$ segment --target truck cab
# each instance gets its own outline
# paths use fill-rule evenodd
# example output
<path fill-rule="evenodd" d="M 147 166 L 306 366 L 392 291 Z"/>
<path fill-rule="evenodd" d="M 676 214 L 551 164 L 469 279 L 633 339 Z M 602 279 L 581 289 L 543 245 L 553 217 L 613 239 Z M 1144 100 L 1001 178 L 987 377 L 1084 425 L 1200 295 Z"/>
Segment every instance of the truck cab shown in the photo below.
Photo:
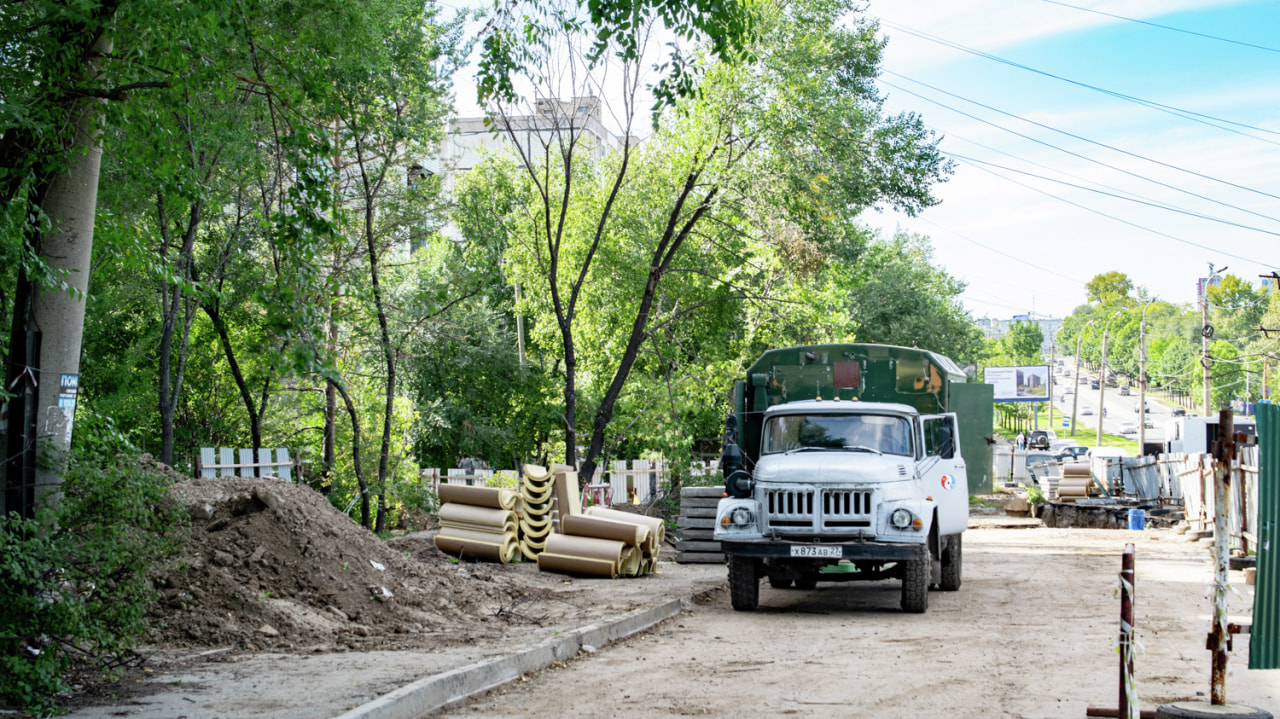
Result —
<path fill-rule="evenodd" d="M 951 592 L 961 585 L 961 536 L 968 523 L 968 469 L 961 451 L 960 423 L 955 412 L 921 411 L 919 398 L 901 402 L 879 401 L 863 379 L 877 376 L 866 361 L 857 370 L 835 370 L 845 378 L 833 382 L 859 386 L 856 394 L 871 395 L 866 402 L 830 386 L 827 397 L 764 397 L 761 413 L 741 403 L 747 447 L 737 447 L 738 416 L 728 418 L 723 462 L 728 496 L 718 505 L 715 535 L 728 561 L 731 598 L 735 610 L 752 610 L 758 605 L 758 581 L 766 578 L 774 588 L 810 588 L 820 581 L 902 579 L 901 607 L 908 612 L 926 612 L 930 586 Z M 777 365 L 769 376 L 753 370 L 755 382 L 779 384 L 788 377 L 787 368 Z M 945 408 L 946 382 L 934 382 L 930 393 L 933 409 Z M 812 368 L 820 354 L 808 351 L 807 377 L 822 376 Z M 847 350 L 847 346 L 838 346 L 842 360 L 859 354 Z M 895 363 L 907 355 L 894 354 Z"/>

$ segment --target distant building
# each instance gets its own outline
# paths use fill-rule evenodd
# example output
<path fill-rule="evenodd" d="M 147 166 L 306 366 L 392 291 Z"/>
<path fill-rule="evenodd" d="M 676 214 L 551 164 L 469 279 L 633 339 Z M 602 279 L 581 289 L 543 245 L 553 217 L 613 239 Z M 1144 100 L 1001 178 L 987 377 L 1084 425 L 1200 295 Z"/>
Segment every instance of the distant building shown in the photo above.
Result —
<path fill-rule="evenodd" d="M 446 195 L 452 192 L 458 177 L 476 167 L 487 156 L 515 149 L 536 163 L 545 146 L 570 137 L 578 138 L 577 154 L 599 159 L 611 151 L 622 147 L 624 138 L 611 132 L 602 122 L 602 103 L 598 97 L 586 96 L 567 100 L 541 99 L 535 102 L 533 114 L 502 117 L 465 117 L 452 120 L 441 141 L 437 155 L 409 168 L 410 183 L 414 174 L 442 174 L 442 189 Z M 459 240 L 456 228 L 450 225 L 441 230 L 449 239 Z M 640 141 L 633 136 L 630 140 L 634 146 Z"/>
<path fill-rule="evenodd" d="M 1008 319 L 996 319 L 985 317 L 976 319 L 975 323 L 987 338 L 1000 339 L 1007 334 L 1015 322 L 1033 322 L 1039 326 L 1044 337 L 1041 349 L 1046 356 L 1052 352 L 1052 343 L 1063 323 L 1063 319 L 1040 315 L 1033 313 L 1015 315 Z M 1063 354 L 1059 348 L 1058 355 Z"/>

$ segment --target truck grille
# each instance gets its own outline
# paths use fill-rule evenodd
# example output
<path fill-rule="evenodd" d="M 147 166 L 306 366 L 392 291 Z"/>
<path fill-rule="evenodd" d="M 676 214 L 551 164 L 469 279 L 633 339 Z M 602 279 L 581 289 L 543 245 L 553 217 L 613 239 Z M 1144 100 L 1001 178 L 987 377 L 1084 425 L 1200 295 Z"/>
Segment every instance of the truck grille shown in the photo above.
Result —
<path fill-rule="evenodd" d="M 872 491 L 863 490 L 825 489 L 822 495 L 822 528 L 833 530 L 870 527 L 872 518 Z"/>
<path fill-rule="evenodd" d="M 794 488 L 779 489 L 767 488 L 764 492 L 765 520 L 768 529 L 845 532 L 873 527 L 873 493 L 869 490 Z"/>
<path fill-rule="evenodd" d="M 787 528 L 810 528 L 814 525 L 815 514 L 814 497 L 815 491 L 811 489 L 770 489 L 765 491 L 766 518 L 770 527 Z"/>

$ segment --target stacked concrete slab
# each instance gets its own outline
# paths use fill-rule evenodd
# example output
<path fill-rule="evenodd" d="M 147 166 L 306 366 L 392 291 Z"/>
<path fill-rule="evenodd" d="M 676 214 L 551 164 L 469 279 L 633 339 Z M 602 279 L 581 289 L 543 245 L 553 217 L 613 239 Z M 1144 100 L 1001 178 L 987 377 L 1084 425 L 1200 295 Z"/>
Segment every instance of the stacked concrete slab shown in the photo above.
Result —
<path fill-rule="evenodd" d="M 442 504 L 439 514 L 441 528 L 435 538 L 435 544 L 442 551 L 463 559 L 495 561 L 504 563 L 515 561 L 520 556 L 517 513 L 518 497 L 512 490 L 506 489 L 445 484 L 439 486 L 439 494 Z"/>
<path fill-rule="evenodd" d="M 719 543 L 713 537 L 717 506 L 723 495 L 723 487 L 718 485 L 711 487 L 682 487 L 681 492 L 681 506 L 676 533 L 677 563 L 724 563 L 725 559 Z"/>

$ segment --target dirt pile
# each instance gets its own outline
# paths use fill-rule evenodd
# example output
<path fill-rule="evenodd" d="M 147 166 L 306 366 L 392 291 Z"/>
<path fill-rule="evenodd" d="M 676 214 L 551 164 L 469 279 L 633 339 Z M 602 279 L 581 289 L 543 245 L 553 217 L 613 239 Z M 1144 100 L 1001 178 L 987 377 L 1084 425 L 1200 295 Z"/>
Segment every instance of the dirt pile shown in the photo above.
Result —
<path fill-rule="evenodd" d="M 191 516 L 191 536 L 179 561 L 154 575 L 162 598 L 152 610 L 150 644 L 174 646 L 219 647 L 282 651 L 333 651 L 457 645 L 501 634 L 503 610 L 554 590 L 486 565 L 455 563 L 424 540 L 382 541 L 333 508 L 325 498 L 310 488 L 272 479 L 224 478 L 195 480 L 178 476 L 171 492 Z"/>

